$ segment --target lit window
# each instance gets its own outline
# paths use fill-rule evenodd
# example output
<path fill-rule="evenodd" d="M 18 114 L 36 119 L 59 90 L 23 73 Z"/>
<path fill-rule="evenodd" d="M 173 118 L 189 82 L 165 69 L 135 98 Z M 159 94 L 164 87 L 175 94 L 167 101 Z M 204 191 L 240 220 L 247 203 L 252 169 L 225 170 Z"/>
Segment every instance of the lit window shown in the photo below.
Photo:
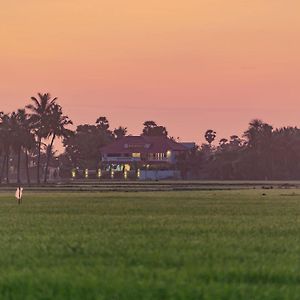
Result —
<path fill-rule="evenodd" d="M 140 158 L 141 157 L 141 153 L 132 153 L 132 157 L 135 158 Z"/>

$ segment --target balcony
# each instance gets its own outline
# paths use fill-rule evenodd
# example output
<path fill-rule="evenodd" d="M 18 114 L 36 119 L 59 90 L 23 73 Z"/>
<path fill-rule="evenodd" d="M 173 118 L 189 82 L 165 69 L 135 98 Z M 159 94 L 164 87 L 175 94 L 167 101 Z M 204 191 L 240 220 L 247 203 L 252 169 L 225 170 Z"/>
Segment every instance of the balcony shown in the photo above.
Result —
<path fill-rule="evenodd" d="M 107 157 L 103 157 L 102 160 L 104 162 L 137 162 L 141 161 L 141 158 L 139 157 L 123 157 L 125 156 L 111 157 L 111 156 L 109 157 L 105 156 Z"/>

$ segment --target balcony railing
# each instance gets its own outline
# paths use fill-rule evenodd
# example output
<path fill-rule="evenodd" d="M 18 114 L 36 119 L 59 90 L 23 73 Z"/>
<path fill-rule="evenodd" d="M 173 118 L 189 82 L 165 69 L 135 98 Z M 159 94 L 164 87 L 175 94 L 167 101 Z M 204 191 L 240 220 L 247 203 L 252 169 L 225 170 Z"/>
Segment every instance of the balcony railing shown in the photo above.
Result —
<path fill-rule="evenodd" d="M 141 161 L 141 158 L 125 157 L 104 157 L 103 156 L 102 161 L 109 162 L 136 162 Z"/>
<path fill-rule="evenodd" d="M 147 158 L 143 158 L 125 157 L 103 157 L 102 160 L 104 162 L 138 162 L 142 161 L 149 162 L 168 162 L 170 163 L 174 161 L 170 158 L 163 157 L 161 158 L 152 158 L 154 157 Z"/>

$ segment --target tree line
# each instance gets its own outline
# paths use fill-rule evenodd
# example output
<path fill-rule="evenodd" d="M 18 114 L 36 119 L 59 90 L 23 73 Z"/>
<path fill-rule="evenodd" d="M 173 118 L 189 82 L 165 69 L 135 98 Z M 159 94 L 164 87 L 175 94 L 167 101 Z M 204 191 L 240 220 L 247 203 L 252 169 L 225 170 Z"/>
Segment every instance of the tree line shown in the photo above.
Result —
<path fill-rule="evenodd" d="M 240 138 L 238 135 L 232 135 L 229 139 L 221 138 L 217 144 L 216 139 L 217 136 L 215 131 L 210 129 L 205 134 L 206 143 L 196 148 L 186 156 L 180 158 L 179 163 L 184 175 L 189 174 L 196 178 L 222 180 L 295 180 L 300 179 L 300 129 L 296 127 L 287 127 L 275 128 L 259 119 L 255 119 L 249 123 L 249 126 Z"/>
<path fill-rule="evenodd" d="M 42 181 L 47 182 L 48 170 L 51 157 L 53 153 L 53 145 L 56 138 L 66 138 L 72 135 L 72 131 L 67 128 L 72 122 L 63 112 L 62 107 L 57 102 L 57 98 L 52 98 L 49 93 L 43 94 L 39 93 L 37 97 L 31 97 L 31 103 L 20 109 L 11 113 L 0 112 L 0 154 L 2 161 L 2 165 L 0 173 L 0 183 L 5 178 L 6 183 L 10 183 L 10 171 L 15 165 L 17 170 L 16 175 L 17 183 L 21 183 L 21 166 L 23 157 L 26 168 L 26 173 L 27 181 L 30 185 L 31 180 L 29 170 L 32 163 L 35 165 L 36 173 L 36 181 L 39 185 L 41 181 L 41 158 L 44 157 L 43 173 L 44 177 Z"/>
<path fill-rule="evenodd" d="M 13 173 L 18 184 L 25 178 L 28 183 L 47 183 L 49 166 L 54 165 L 60 168 L 60 176 L 69 177 L 71 169 L 77 167 L 83 169 L 98 169 L 101 165 L 101 147 L 129 134 L 127 128 L 122 126 L 111 130 L 108 119 L 102 116 L 97 119 L 94 124 L 82 124 L 77 126 L 75 130 L 70 129 L 72 122 L 68 116 L 64 114 L 62 106 L 58 102 L 57 98 L 52 98 L 49 93 L 40 93 L 35 97 L 31 97 L 30 102 L 23 108 L 10 113 L 0 112 L 0 182 L 10 183 L 10 178 Z M 217 143 L 217 134 L 214 130 L 210 129 L 205 132 L 204 137 L 206 142 L 201 145 L 197 145 L 187 153 L 178 156 L 175 168 L 180 170 L 183 178 L 192 178 L 225 180 L 300 179 L 300 129 L 293 127 L 274 128 L 270 125 L 260 120 L 252 120 L 242 136 L 233 135 L 228 139 L 221 137 Z M 165 126 L 157 125 L 154 121 L 145 121 L 141 135 L 170 137 Z M 62 154 L 57 155 L 53 150 L 54 141 L 58 138 L 62 139 L 64 150 Z M 25 170 L 22 175 L 21 169 Z"/>

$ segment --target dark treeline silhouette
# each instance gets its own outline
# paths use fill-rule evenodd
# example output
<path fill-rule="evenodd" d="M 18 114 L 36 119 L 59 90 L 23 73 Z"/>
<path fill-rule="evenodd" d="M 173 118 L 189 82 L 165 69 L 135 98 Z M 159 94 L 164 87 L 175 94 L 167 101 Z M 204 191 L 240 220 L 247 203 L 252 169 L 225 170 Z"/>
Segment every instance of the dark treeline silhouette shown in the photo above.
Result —
<path fill-rule="evenodd" d="M 59 170 L 59 176 L 69 178 L 73 168 L 98 170 L 101 166 L 101 147 L 120 139 L 128 134 L 126 127 L 111 128 L 107 118 L 102 116 L 97 119 L 94 124 L 81 124 L 73 131 L 69 127 L 73 122 L 64 114 L 61 106 L 56 98 L 52 98 L 49 93 L 43 94 L 39 93 L 36 97 L 31 97 L 30 102 L 23 108 L 11 113 L 0 112 L 0 182 L 10 183 L 10 178 L 19 184 L 24 180 L 29 184 L 47 182 L 49 175 L 49 169 Z M 284 127 L 276 129 L 260 120 L 253 120 L 242 136 L 233 135 L 228 139 L 221 137 L 217 143 L 217 133 L 212 129 L 208 129 L 204 134 L 205 143 L 177 157 L 176 168 L 180 170 L 182 178 L 190 178 L 224 180 L 289 180 L 300 179 L 300 130 L 296 127 Z M 165 126 L 157 125 L 152 119 L 144 122 L 141 135 L 150 136 L 165 136 L 171 138 Z M 52 150 L 56 139 L 61 139 L 64 147 L 63 153 L 58 155 Z"/>
<path fill-rule="evenodd" d="M 31 97 L 31 102 L 23 109 L 19 109 L 15 112 L 9 114 L 1 112 L 0 117 L 0 151 L 2 162 L 2 167 L 0 173 L 0 183 L 5 179 L 6 183 L 10 183 L 10 175 L 15 175 L 17 183 L 21 183 L 21 165 L 26 171 L 27 183 L 29 184 L 33 181 L 40 183 L 43 173 L 45 184 L 47 181 L 49 164 L 56 160 L 53 151 L 53 146 L 55 139 L 60 137 L 67 138 L 73 134 L 71 130 L 67 129 L 68 125 L 72 124 L 71 120 L 63 114 L 62 108 L 57 102 L 56 98 L 51 99 L 50 93 L 43 94 L 39 93 L 37 97 Z M 30 178 L 34 169 L 35 179 Z"/>
<path fill-rule="evenodd" d="M 204 144 L 198 148 L 196 152 L 185 158 L 190 167 L 189 171 L 200 178 L 210 179 L 225 180 L 293 180 L 300 179 L 300 130 L 296 127 L 286 127 L 275 129 L 270 125 L 260 120 L 255 119 L 251 122 L 241 138 L 236 135 L 232 135 L 229 140 L 222 137 L 217 146 L 213 146 L 211 141 L 215 139 L 215 133 L 213 134 L 214 138 L 212 138 L 210 129 L 205 135 L 208 145 Z"/>

